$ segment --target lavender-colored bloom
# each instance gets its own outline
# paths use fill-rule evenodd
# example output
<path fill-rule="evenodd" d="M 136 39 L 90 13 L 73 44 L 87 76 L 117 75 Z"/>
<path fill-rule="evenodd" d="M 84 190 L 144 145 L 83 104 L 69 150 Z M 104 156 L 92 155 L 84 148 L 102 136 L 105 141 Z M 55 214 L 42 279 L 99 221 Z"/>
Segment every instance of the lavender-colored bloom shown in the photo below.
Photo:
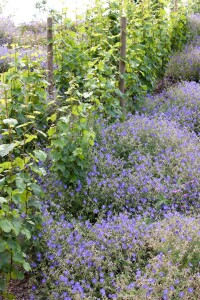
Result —
<path fill-rule="evenodd" d="M 122 123 L 116 123 L 102 130 L 102 141 L 99 146 L 93 148 L 92 156 L 98 157 L 98 162 L 93 164 L 87 175 L 86 182 L 82 190 L 75 192 L 71 198 L 69 188 L 69 202 L 73 207 L 73 202 L 82 202 L 82 213 L 88 215 L 88 207 L 90 207 L 89 216 L 93 211 L 93 219 L 102 212 L 110 215 L 110 211 L 126 211 L 143 214 L 144 213 L 152 218 L 158 217 L 158 209 L 163 215 L 173 210 L 188 211 L 194 206 L 198 207 L 199 199 L 200 171 L 198 166 L 200 163 L 200 146 L 198 137 L 192 132 L 190 132 L 185 128 L 181 128 L 177 122 L 169 120 L 164 116 L 155 117 L 151 116 L 149 117 L 136 115 L 129 117 L 127 121 Z M 82 193 L 85 189 L 88 193 Z M 91 171 L 95 169 L 95 174 Z M 115 150 L 112 154 L 111 150 Z"/>
<path fill-rule="evenodd" d="M 166 72 L 166 76 L 171 78 L 174 80 L 178 81 L 183 80 L 194 81 L 198 82 L 200 78 L 200 46 L 193 46 L 193 45 L 189 47 L 186 47 L 184 52 L 181 52 L 176 54 L 172 57 L 171 58 L 168 64 Z"/>
<path fill-rule="evenodd" d="M 174 120 L 180 123 L 182 127 L 186 127 L 191 130 L 195 131 L 198 135 L 200 132 L 200 83 L 192 82 L 181 82 L 176 85 L 169 88 L 165 91 L 155 96 L 150 96 L 146 98 L 141 109 L 146 114 L 150 114 L 155 116 L 160 115 L 164 116 L 170 120 Z"/>
<path fill-rule="evenodd" d="M 184 292 L 182 291 L 180 292 L 179 293 L 179 297 L 182 298 L 184 297 Z"/>

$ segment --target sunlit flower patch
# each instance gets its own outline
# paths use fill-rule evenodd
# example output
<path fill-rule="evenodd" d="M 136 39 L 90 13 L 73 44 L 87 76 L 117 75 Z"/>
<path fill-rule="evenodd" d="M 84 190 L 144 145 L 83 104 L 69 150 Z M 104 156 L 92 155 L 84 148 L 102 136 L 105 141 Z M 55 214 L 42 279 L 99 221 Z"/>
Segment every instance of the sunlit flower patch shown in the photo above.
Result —
<path fill-rule="evenodd" d="M 150 96 L 146 98 L 141 109 L 143 113 L 148 114 L 157 115 L 162 114 L 169 119 L 174 120 L 178 122 L 183 126 L 185 126 L 194 131 L 198 134 L 200 133 L 200 84 L 195 82 L 183 82 L 169 88 L 165 91 L 160 94 L 154 96 Z"/>
<path fill-rule="evenodd" d="M 189 47 L 189 52 L 187 46 L 184 52 L 178 53 L 171 57 L 171 58 L 168 64 L 166 72 L 166 77 L 168 77 L 174 80 L 179 81 L 181 80 L 194 81 L 198 82 L 200 79 L 200 48 L 197 44 L 197 46 Z"/>

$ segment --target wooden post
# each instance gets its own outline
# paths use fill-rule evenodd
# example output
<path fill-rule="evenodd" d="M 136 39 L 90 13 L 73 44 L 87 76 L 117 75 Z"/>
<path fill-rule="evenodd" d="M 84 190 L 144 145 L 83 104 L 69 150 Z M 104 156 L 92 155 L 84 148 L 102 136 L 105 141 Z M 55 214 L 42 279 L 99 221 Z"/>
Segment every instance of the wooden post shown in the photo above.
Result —
<path fill-rule="evenodd" d="M 178 0 L 174 0 L 174 12 L 178 12 Z"/>
<path fill-rule="evenodd" d="M 53 94 L 53 21 L 52 17 L 48 17 L 47 20 L 47 81 L 49 84 L 47 90 L 48 97 L 49 99 L 52 98 Z"/>
<path fill-rule="evenodd" d="M 125 74 L 125 70 L 126 66 L 125 62 L 126 56 L 126 28 L 127 20 L 125 16 L 121 17 L 121 45 L 120 54 L 119 71 L 120 78 L 119 83 L 119 88 L 122 94 L 123 93 L 124 95 L 125 91 L 125 81 L 123 77 Z M 123 109 L 125 104 L 124 102 L 124 96 L 120 97 L 120 105 Z"/>

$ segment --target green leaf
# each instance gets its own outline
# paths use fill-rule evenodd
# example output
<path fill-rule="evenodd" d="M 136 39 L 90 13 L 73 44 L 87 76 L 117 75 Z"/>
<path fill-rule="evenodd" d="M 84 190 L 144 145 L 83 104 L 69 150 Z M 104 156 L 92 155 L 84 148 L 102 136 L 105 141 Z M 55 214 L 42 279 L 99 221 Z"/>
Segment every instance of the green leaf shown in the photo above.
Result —
<path fill-rule="evenodd" d="M 54 140 L 53 139 L 52 144 L 62 149 L 64 148 L 66 144 L 63 140 L 57 139 L 58 140 Z"/>
<path fill-rule="evenodd" d="M 30 158 L 28 157 L 24 158 L 26 159 L 19 158 L 21 157 L 16 157 L 16 160 L 15 158 L 14 162 L 18 168 L 19 166 L 21 170 L 22 169 L 23 169 L 26 163 L 27 164 L 29 162 Z"/>
<path fill-rule="evenodd" d="M 32 183 L 30 186 L 36 196 L 41 196 L 41 194 L 42 190 L 41 190 L 40 186 L 35 183 Z"/>
<path fill-rule="evenodd" d="M 14 149 L 15 145 L 16 144 L 12 143 L 10 144 L 4 144 L 0 145 L 0 156 L 3 157 L 5 156 Z"/>
<path fill-rule="evenodd" d="M 21 222 L 20 221 L 16 219 L 17 220 L 13 220 L 12 222 L 13 226 L 13 230 L 14 230 L 16 236 L 18 236 L 20 232 L 21 228 Z"/>
<path fill-rule="evenodd" d="M 34 150 L 34 155 L 35 153 L 36 158 L 40 159 L 39 160 L 44 162 L 46 160 L 47 156 L 47 155 L 44 151 L 40 150 Z"/>
<path fill-rule="evenodd" d="M 33 115 L 26 115 L 27 118 L 33 119 L 37 118 Z"/>
<path fill-rule="evenodd" d="M 5 176 L 4 178 L 0 179 L 0 187 L 4 185 L 6 180 Z"/>
<path fill-rule="evenodd" d="M 26 134 L 25 136 L 28 138 L 25 140 L 25 144 L 30 142 L 34 139 L 37 139 L 37 136 L 35 135 L 30 135 Z"/>
<path fill-rule="evenodd" d="M 11 169 L 12 165 L 12 163 L 10 162 L 5 162 L 1 164 L 0 165 L 0 172 L 4 171 L 5 170 Z M 1 186 L 1 181 L 0 184 Z"/>
<path fill-rule="evenodd" d="M 0 223 L 0 227 L 4 232 L 9 233 L 13 228 L 13 227 L 12 223 L 8 220 L 1 220 Z"/>
<path fill-rule="evenodd" d="M 49 137 L 51 137 L 55 132 L 56 134 L 56 127 L 52 127 L 47 131 L 49 132 L 47 132 Z"/>
<path fill-rule="evenodd" d="M 6 203 L 7 201 L 7 199 L 3 197 L 0 197 L 0 204 Z"/>
<path fill-rule="evenodd" d="M 61 117 L 59 120 L 67 124 L 68 124 L 70 120 L 70 116 L 66 117 Z"/>
<path fill-rule="evenodd" d="M 23 176 L 22 178 L 19 174 L 16 179 L 16 186 L 19 191 L 22 192 L 26 189 L 26 185 L 24 181 Z"/>
<path fill-rule="evenodd" d="M 4 278 L 0 278 L 0 291 L 2 291 L 2 292 L 6 290 L 6 279 Z"/>
<path fill-rule="evenodd" d="M 51 152 L 51 156 L 55 161 L 59 161 L 62 157 L 62 153 L 58 151 L 55 151 L 55 150 Z"/>
<path fill-rule="evenodd" d="M 1 239 L 0 240 L 0 253 L 4 252 L 7 248 L 8 244 L 7 246 L 7 242 Z"/>
<path fill-rule="evenodd" d="M 3 267 L 1 266 L 5 266 L 9 264 L 10 264 L 10 252 L 6 251 L 7 252 L 1 253 L 0 265 L 0 269 Z"/>
<path fill-rule="evenodd" d="M 16 270 L 14 270 L 11 274 L 11 278 L 14 279 L 23 280 L 24 278 L 25 277 L 23 272 Z"/>
<path fill-rule="evenodd" d="M 56 113 L 52 115 L 48 118 L 47 117 L 47 121 L 52 120 L 50 121 L 55 122 L 57 118 L 57 114 Z"/>
<path fill-rule="evenodd" d="M 36 130 L 37 132 L 46 138 L 47 136 L 44 132 L 37 129 Z"/>
<path fill-rule="evenodd" d="M 19 263 L 23 263 L 24 260 L 23 253 L 20 249 L 20 251 L 17 251 L 13 250 L 13 261 Z"/>
<path fill-rule="evenodd" d="M 35 122 L 30 122 L 32 121 L 25 123 L 18 126 L 15 128 L 20 128 L 25 127 L 29 125 L 34 123 Z"/>
<path fill-rule="evenodd" d="M 30 264 L 28 262 L 24 262 L 23 265 L 24 268 L 27 272 L 31 270 Z"/>
<path fill-rule="evenodd" d="M 11 126 L 12 127 L 14 127 L 17 123 L 18 125 L 18 121 L 15 119 L 9 118 L 11 119 L 4 119 L 3 122 L 5 124 L 7 124 Z"/>
<path fill-rule="evenodd" d="M 24 227 L 21 231 L 21 233 L 27 237 L 27 239 L 30 239 L 31 238 L 31 234 L 29 230 L 25 228 Z"/>
<path fill-rule="evenodd" d="M 73 155 L 76 156 L 77 156 L 81 159 L 84 159 L 83 150 L 82 148 L 77 148 L 73 151 Z"/>

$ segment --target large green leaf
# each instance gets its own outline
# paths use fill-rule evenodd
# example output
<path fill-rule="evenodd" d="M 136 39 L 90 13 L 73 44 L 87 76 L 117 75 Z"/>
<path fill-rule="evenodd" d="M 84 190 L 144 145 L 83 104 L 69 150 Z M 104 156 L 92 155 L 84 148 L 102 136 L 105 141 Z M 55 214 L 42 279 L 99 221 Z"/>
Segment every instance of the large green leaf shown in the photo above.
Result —
<path fill-rule="evenodd" d="M 24 268 L 27 272 L 31 270 L 30 264 L 28 262 L 24 262 L 23 265 Z"/>
<path fill-rule="evenodd" d="M 18 121 L 15 119 L 10 118 L 8 119 L 4 119 L 3 122 L 5 124 L 7 124 L 11 126 L 12 127 L 13 127 L 18 124 Z"/>
<path fill-rule="evenodd" d="M 1 239 L 0 240 L 0 253 L 4 252 L 7 248 L 7 242 L 5 240 Z"/>
<path fill-rule="evenodd" d="M 25 185 L 24 178 L 22 176 L 18 175 L 16 179 L 16 186 L 18 190 L 22 193 L 26 188 L 26 183 Z"/>
<path fill-rule="evenodd" d="M 40 150 L 34 150 L 34 155 L 35 153 L 36 158 L 40 159 L 39 160 L 44 162 L 46 160 L 47 156 L 47 155 L 44 151 Z"/>
<path fill-rule="evenodd" d="M 0 197 L 0 204 L 6 203 L 7 201 L 7 199 L 3 197 Z"/>
<path fill-rule="evenodd" d="M 4 144 L 0 145 L 0 156 L 3 157 L 5 156 L 14 149 L 15 145 L 16 144 L 12 143 L 10 144 Z"/>
<path fill-rule="evenodd" d="M 24 228 L 21 230 L 21 233 L 27 237 L 27 239 L 30 239 L 31 237 L 31 233 L 28 229 Z"/>
<path fill-rule="evenodd" d="M 9 233 L 13 228 L 13 227 L 12 223 L 8 220 L 0 220 L 0 227 L 4 232 Z"/>

